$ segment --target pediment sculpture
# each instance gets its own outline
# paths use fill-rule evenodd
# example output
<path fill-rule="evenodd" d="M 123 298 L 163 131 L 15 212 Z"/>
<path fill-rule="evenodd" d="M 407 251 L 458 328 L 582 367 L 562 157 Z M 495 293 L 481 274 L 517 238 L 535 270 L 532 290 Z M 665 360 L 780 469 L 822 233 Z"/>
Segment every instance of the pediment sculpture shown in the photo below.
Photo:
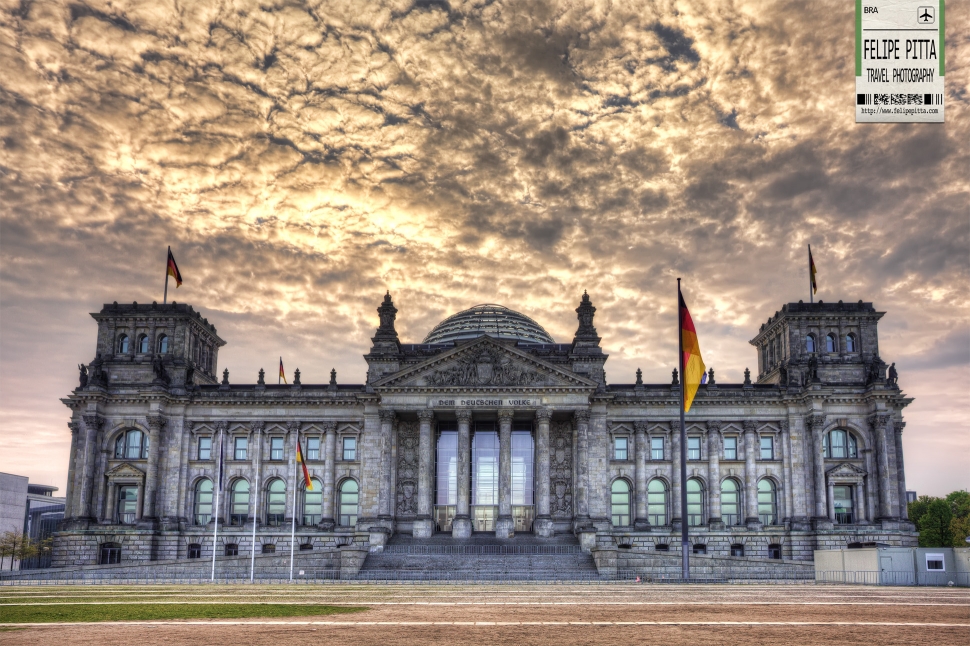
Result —
<path fill-rule="evenodd" d="M 545 384 L 547 377 L 539 372 L 515 362 L 510 356 L 496 352 L 488 348 L 484 348 L 469 355 L 459 358 L 457 362 L 443 369 L 433 371 L 425 377 L 428 384 L 436 386 L 533 386 Z"/>

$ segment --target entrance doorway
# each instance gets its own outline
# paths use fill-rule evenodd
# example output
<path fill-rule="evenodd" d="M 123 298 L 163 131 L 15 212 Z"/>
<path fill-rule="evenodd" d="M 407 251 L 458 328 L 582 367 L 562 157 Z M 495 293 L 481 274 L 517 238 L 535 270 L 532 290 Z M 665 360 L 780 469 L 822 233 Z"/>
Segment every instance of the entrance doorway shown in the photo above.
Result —
<path fill-rule="evenodd" d="M 498 514 L 499 490 L 499 437 L 494 424 L 490 422 L 475 423 L 474 434 L 472 440 L 472 481 L 471 512 L 474 532 L 494 532 L 496 519 Z"/>

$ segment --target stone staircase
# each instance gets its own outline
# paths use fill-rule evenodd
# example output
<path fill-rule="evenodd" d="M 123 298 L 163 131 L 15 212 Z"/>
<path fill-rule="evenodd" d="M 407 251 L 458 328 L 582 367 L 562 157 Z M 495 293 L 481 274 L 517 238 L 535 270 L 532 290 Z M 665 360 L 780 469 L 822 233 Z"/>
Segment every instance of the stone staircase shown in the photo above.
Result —
<path fill-rule="evenodd" d="M 428 539 L 415 539 L 409 535 L 397 535 L 391 538 L 380 553 L 369 553 L 356 577 L 360 580 L 469 581 L 579 581 L 600 579 L 593 557 L 582 551 L 578 539 L 572 535 L 557 535 L 551 538 L 539 538 L 532 535 L 518 535 L 508 540 L 496 539 L 493 535 L 477 534 L 468 539 L 453 539 L 450 534 L 438 534 Z"/>

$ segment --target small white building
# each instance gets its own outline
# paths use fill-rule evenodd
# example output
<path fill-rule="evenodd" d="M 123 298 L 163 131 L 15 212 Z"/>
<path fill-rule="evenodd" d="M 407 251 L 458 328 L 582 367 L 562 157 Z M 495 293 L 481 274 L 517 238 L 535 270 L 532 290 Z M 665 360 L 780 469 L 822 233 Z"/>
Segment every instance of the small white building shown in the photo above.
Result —
<path fill-rule="evenodd" d="M 970 548 L 920 548 L 876 546 L 835 550 L 815 550 L 814 557 L 816 582 L 885 585 L 970 586 Z"/>

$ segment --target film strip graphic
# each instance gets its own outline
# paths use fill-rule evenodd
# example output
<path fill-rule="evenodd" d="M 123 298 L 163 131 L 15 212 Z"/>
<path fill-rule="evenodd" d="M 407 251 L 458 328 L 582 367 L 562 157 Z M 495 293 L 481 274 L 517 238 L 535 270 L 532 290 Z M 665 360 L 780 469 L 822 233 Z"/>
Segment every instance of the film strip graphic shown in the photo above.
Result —
<path fill-rule="evenodd" d="M 883 93 L 861 94 L 857 94 L 857 105 L 875 106 L 884 105 L 943 105 L 943 94 L 930 94 Z"/>

